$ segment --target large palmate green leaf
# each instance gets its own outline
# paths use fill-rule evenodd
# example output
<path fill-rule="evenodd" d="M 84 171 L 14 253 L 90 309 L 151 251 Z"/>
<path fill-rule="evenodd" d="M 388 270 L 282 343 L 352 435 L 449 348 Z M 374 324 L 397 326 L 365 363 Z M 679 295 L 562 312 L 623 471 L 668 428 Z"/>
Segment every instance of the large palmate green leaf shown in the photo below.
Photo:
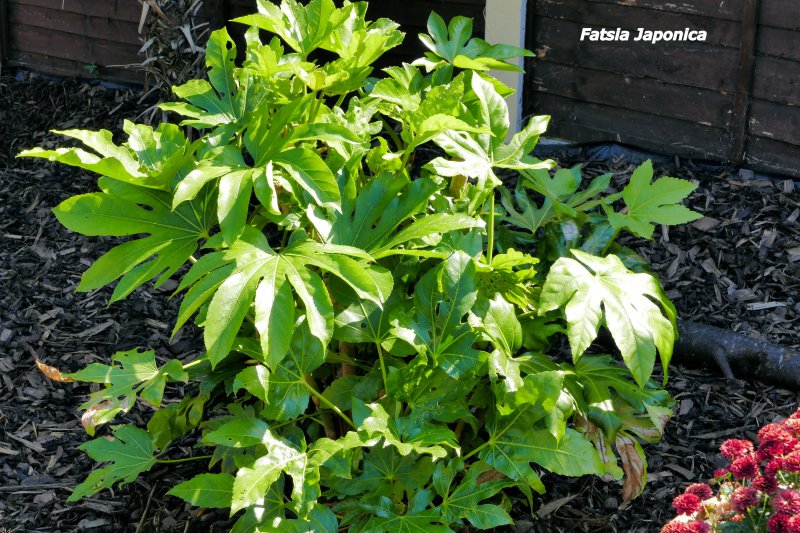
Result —
<path fill-rule="evenodd" d="M 268 382 L 269 387 L 266 405 L 263 411 L 263 415 L 273 420 L 290 420 L 296 418 L 306 411 L 309 403 L 309 386 L 306 378 L 324 363 L 325 355 L 325 348 L 318 338 L 314 337 L 307 326 L 304 324 L 296 329 L 292 337 L 287 356 L 283 358 L 269 377 Z"/>
<path fill-rule="evenodd" d="M 406 490 L 419 490 L 430 480 L 433 464 L 429 458 L 420 458 L 414 454 L 406 455 L 400 455 L 397 450 L 389 446 L 384 447 L 375 446 L 364 452 L 364 461 L 360 468 L 361 473 L 351 479 L 339 479 L 330 481 L 333 490 L 340 495 L 347 496 L 353 496 L 361 494 L 368 494 L 372 496 L 390 496 L 395 489 L 394 484 Z"/>
<path fill-rule="evenodd" d="M 356 2 L 342 9 L 346 17 L 330 34 L 329 39 L 321 44 L 321 48 L 337 54 L 342 62 L 349 67 L 365 67 L 370 65 L 386 52 L 402 43 L 405 34 L 398 30 L 400 25 L 388 19 L 379 19 L 371 23 L 366 20 L 367 2 Z"/>
<path fill-rule="evenodd" d="M 174 358 L 159 368 L 156 362 L 154 351 L 139 352 L 138 349 L 114 354 L 109 365 L 94 363 L 75 373 L 65 375 L 65 377 L 75 381 L 104 384 L 105 388 L 91 393 L 88 400 L 79 407 L 85 412 L 82 418 L 83 427 L 93 436 L 96 427 L 111 420 L 119 413 L 128 411 L 135 405 L 137 396 L 155 407 L 160 407 L 167 381 L 188 381 L 188 375 L 183 369 L 182 363 Z"/>
<path fill-rule="evenodd" d="M 402 421 L 392 419 L 379 403 L 365 404 L 359 400 L 353 399 L 353 419 L 364 440 L 382 437 L 387 445 L 391 445 L 403 456 L 413 453 L 421 455 L 428 454 L 435 459 L 445 457 L 448 453 L 446 448 L 458 449 L 455 434 L 446 426 L 415 420 L 411 418 Z"/>
<path fill-rule="evenodd" d="M 254 91 L 239 85 L 234 63 L 237 53 L 236 45 L 224 27 L 211 33 L 208 41 L 205 55 L 209 81 L 201 79 L 191 80 L 182 85 L 173 87 L 173 92 L 187 102 L 169 102 L 158 105 L 164 110 L 173 111 L 189 118 L 184 124 L 202 128 L 211 128 L 225 124 L 234 123 L 245 115 L 248 97 L 252 97 Z"/>
<path fill-rule="evenodd" d="M 508 214 L 503 218 L 514 225 L 526 230 L 533 236 L 544 225 L 558 219 L 568 218 L 575 219 L 579 212 L 587 212 L 601 204 L 610 204 L 621 195 L 609 195 L 599 199 L 595 198 L 609 187 L 612 174 L 605 174 L 594 178 L 584 190 L 578 190 L 583 180 L 578 166 L 568 169 L 560 169 L 551 177 L 547 169 L 525 170 L 521 171 L 524 177 L 514 192 L 514 199 L 508 190 L 501 188 L 501 201 Z M 525 189 L 530 189 L 540 194 L 543 199 L 540 208 L 528 196 Z"/>
<path fill-rule="evenodd" d="M 415 287 L 414 298 L 417 315 L 412 327 L 423 354 L 430 358 L 454 379 L 466 375 L 483 361 L 487 355 L 473 347 L 480 335 L 470 327 L 463 319 L 477 299 L 477 291 L 475 281 L 475 264 L 471 257 L 461 251 L 451 255 L 445 262 L 422 277 Z"/>
<path fill-rule="evenodd" d="M 67 228 L 85 235 L 122 236 L 144 234 L 148 236 L 128 241 L 113 248 L 94 263 L 84 274 L 77 291 L 89 291 L 103 286 L 122 276 L 111 297 L 111 302 L 124 298 L 139 286 L 160 275 L 157 286 L 164 282 L 186 263 L 198 247 L 198 241 L 208 236 L 214 218 L 204 194 L 172 211 L 170 194 L 103 177 L 98 182 L 103 192 L 80 195 L 67 199 L 53 210 L 57 218 Z"/>
<path fill-rule="evenodd" d="M 571 250 L 576 259 L 561 258 L 551 268 L 541 293 L 540 314 L 560 308 L 564 309 L 573 358 L 577 360 L 596 338 L 600 324 L 605 323 L 636 382 L 643 387 L 652 375 L 657 350 L 666 374 L 677 332 L 675 310 L 656 278 L 649 274 L 634 274 L 625 267 L 619 258 L 613 255 L 603 258 L 592 256 L 577 250 Z"/>
<path fill-rule="evenodd" d="M 258 13 L 234 19 L 237 22 L 257 27 L 280 36 L 282 40 L 305 59 L 312 52 L 318 48 L 329 48 L 333 45 L 332 38 L 335 29 L 345 22 L 350 12 L 355 9 L 353 5 L 337 8 L 332 0 L 313 0 L 305 6 L 295 0 L 283 0 L 279 6 L 267 0 L 258 0 Z"/>
<path fill-rule="evenodd" d="M 454 487 L 453 482 L 458 472 L 463 469 L 463 461 L 457 459 L 446 463 L 442 461 L 438 462 L 433 474 L 433 485 L 438 494 L 442 497 L 441 510 L 447 522 L 454 522 L 463 518 L 467 520 L 475 527 L 479 529 L 490 529 L 514 523 L 506 511 L 498 505 L 480 502 L 492 497 L 505 488 L 513 486 L 518 483 L 508 478 L 499 480 L 479 480 L 480 476 L 491 470 L 490 466 L 484 463 L 478 462 L 471 465 L 460 484 Z"/>
<path fill-rule="evenodd" d="M 54 132 L 80 141 L 96 153 L 91 153 L 80 148 L 60 148 L 53 150 L 46 150 L 39 148 L 23 151 L 16 157 L 31 157 L 42 158 L 80 168 L 130 184 L 154 189 L 169 190 L 177 177 L 188 171 L 193 161 L 193 148 L 177 126 L 166 123 L 162 124 L 155 130 L 145 125 L 137 125 L 125 120 L 123 129 L 128 135 L 128 141 L 120 146 L 113 143 L 111 131 L 66 130 Z"/>
<path fill-rule="evenodd" d="M 82 444 L 79 448 L 85 452 L 93 459 L 99 462 L 107 462 L 111 464 L 91 472 L 83 482 L 76 486 L 67 501 L 74 502 L 82 498 L 96 493 L 105 488 L 111 488 L 118 482 L 125 484 L 133 481 L 142 473 L 147 471 L 155 465 L 156 461 L 154 454 L 155 449 L 151 437 L 147 432 L 129 424 L 114 428 L 113 432 L 114 438 L 98 438 Z"/>
<path fill-rule="evenodd" d="M 204 337 L 209 359 L 214 366 L 227 355 L 233 346 L 240 327 L 251 306 L 255 301 L 255 326 L 259 334 L 265 362 L 274 371 L 288 351 L 290 336 L 285 333 L 294 329 L 295 296 L 302 302 L 310 332 L 324 344 L 330 340 L 333 328 L 333 309 L 329 294 L 320 276 L 309 267 L 315 267 L 340 278 L 362 298 L 381 304 L 388 295 L 383 293 L 366 266 L 351 257 L 369 259 L 368 255 L 357 248 L 322 244 L 309 240 L 304 234 L 298 233 L 289 245 L 278 253 L 270 247 L 265 236 L 248 225 L 240 239 L 235 242 L 228 251 L 213 253 L 197 262 L 186 276 L 193 285 L 179 311 L 178 325 L 182 324 L 193 312 L 210 299 Z"/>
<path fill-rule="evenodd" d="M 257 458 L 248 457 L 243 459 L 243 464 L 237 471 L 232 490 L 231 514 L 258 503 L 284 472 L 293 478 L 294 486 L 294 493 L 300 494 L 306 487 L 306 478 L 308 466 L 308 458 L 305 452 L 299 449 L 291 443 L 275 435 L 268 428 L 262 437 L 262 442 L 266 445 L 267 453 Z"/>
<path fill-rule="evenodd" d="M 554 163 L 547 161 L 543 162 L 529 156 L 540 136 L 546 129 L 550 117 L 544 116 L 532 117 L 524 129 L 512 137 L 507 145 L 505 140 L 509 127 L 509 117 L 507 104 L 490 82 L 476 74 L 471 76 L 471 86 L 477 98 L 470 106 L 477 123 L 488 126 L 490 133 L 476 133 L 450 130 L 433 137 L 434 142 L 442 148 L 452 159 L 438 158 L 428 163 L 428 167 L 440 175 L 449 177 L 464 176 L 477 179 L 479 188 L 483 188 L 487 181 L 493 186 L 499 185 L 500 181 L 494 174 L 493 168 L 524 169 L 551 168 Z"/>
<path fill-rule="evenodd" d="M 411 241 L 440 233 L 481 226 L 482 221 L 462 214 L 439 213 L 425 214 L 429 199 L 438 187 L 432 180 L 421 178 L 412 181 L 404 174 L 394 174 L 386 172 L 371 179 L 359 192 L 355 198 L 342 197 L 342 215 L 337 214 L 331 226 L 329 241 L 333 243 L 358 247 L 370 253 L 373 257 L 378 258 L 397 252 L 399 247 L 405 246 Z M 403 226 L 405 222 L 416 216 L 415 220 Z"/>
<path fill-rule="evenodd" d="M 486 446 L 478 453 L 481 459 L 512 479 L 518 481 L 522 481 L 538 492 L 544 492 L 544 488 L 537 474 L 531 467 L 531 463 L 537 464 L 559 475 L 578 476 L 590 474 L 603 474 L 605 468 L 597 452 L 590 442 L 574 429 L 567 428 L 562 438 L 558 441 L 548 429 L 535 429 L 531 423 L 537 415 L 533 415 L 535 408 L 529 405 L 523 407 L 506 417 L 490 416 L 487 426 L 489 434 Z"/>
<path fill-rule="evenodd" d="M 456 67 L 481 71 L 490 69 L 501 70 L 521 70 L 517 66 L 504 60 L 519 57 L 530 57 L 534 54 L 527 50 L 509 45 L 491 45 L 479 38 L 472 38 L 472 32 L 473 24 L 472 19 L 459 16 L 453 18 L 448 26 L 437 13 L 432 12 L 428 19 L 427 28 L 430 35 L 420 34 L 419 38 L 430 51 L 426 53 L 426 59 L 420 59 L 416 63 L 426 66 L 429 70 L 436 68 L 444 63 L 449 63 Z"/>
<path fill-rule="evenodd" d="M 607 217 L 614 228 L 626 228 L 640 237 L 651 238 L 655 228 L 654 224 L 675 225 L 689 222 L 701 218 L 701 214 L 693 211 L 679 203 L 698 187 L 690 181 L 669 177 L 662 177 L 651 183 L 653 176 L 652 162 L 648 159 L 644 164 L 640 165 L 632 175 L 629 183 L 621 192 L 627 209 L 623 214 L 610 210 Z"/>
<path fill-rule="evenodd" d="M 400 533 L 452 533 L 453 529 L 441 524 L 443 518 L 440 508 L 429 508 L 434 496 L 433 492 L 429 490 L 421 490 L 415 492 L 404 514 L 398 514 L 398 510 L 391 499 L 385 496 L 381 497 L 375 505 L 362 504 L 363 507 L 375 516 L 366 525 L 362 531 L 366 533 L 383 533 L 388 531 Z"/>

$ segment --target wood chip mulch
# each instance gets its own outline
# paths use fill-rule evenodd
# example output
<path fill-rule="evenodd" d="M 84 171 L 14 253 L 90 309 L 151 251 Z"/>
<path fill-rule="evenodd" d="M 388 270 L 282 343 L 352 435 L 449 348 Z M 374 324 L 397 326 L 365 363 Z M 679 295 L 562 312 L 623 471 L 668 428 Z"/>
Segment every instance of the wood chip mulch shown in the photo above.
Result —
<path fill-rule="evenodd" d="M 171 344 L 166 340 L 179 302 L 165 298 L 169 292 L 141 289 L 125 300 L 107 307 L 108 288 L 84 295 L 73 291 L 89 263 L 112 245 L 110 240 L 80 237 L 61 228 L 49 210 L 68 196 L 94 190 L 94 177 L 40 161 L 13 159 L 18 150 L 34 146 L 54 146 L 58 139 L 49 129 L 104 127 L 119 132 L 122 119 L 134 117 L 149 106 L 133 91 L 111 90 L 71 80 L 53 82 L 34 77 L 18 80 L 0 76 L 0 532 L 65 532 L 226 531 L 229 523 L 223 514 L 189 509 L 176 499 L 165 495 L 177 473 L 159 468 L 131 485 L 70 505 L 64 503 L 71 489 L 93 466 L 76 447 L 87 439 L 76 409 L 89 390 L 85 385 L 48 383 L 34 366 L 34 356 L 69 372 L 94 361 L 104 361 L 117 350 L 147 345 L 162 357 L 189 356 L 199 347 L 196 332 L 188 331 Z M 746 175 L 680 161 L 656 171 L 697 181 L 700 186 L 688 204 L 707 217 L 683 228 L 658 229 L 653 242 L 627 241 L 651 261 L 682 316 L 799 348 L 800 286 L 800 194 L 790 180 L 755 180 Z M 567 479 L 544 475 L 549 492 L 537 500 L 534 512 L 515 504 L 516 531 L 656 531 L 673 515 L 670 500 L 687 484 L 707 479 L 722 462 L 717 453 L 720 442 L 731 437 L 753 438 L 760 425 L 788 416 L 798 406 L 798 394 L 740 377 L 727 382 L 712 369 L 672 367 L 668 387 L 678 404 L 662 443 L 646 446 L 650 480 L 642 497 L 623 506 L 618 484 L 595 478 Z M 591 164 L 585 171 L 589 176 L 612 170 L 621 180 L 634 168 L 623 159 Z"/>

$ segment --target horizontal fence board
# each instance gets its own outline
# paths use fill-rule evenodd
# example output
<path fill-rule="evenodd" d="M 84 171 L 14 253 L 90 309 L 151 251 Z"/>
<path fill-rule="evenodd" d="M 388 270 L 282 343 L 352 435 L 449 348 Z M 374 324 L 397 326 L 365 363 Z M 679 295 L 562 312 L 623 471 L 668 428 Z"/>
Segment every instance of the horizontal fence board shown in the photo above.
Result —
<path fill-rule="evenodd" d="M 714 19 L 704 16 L 666 12 L 660 12 L 655 17 L 651 9 L 640 8 L 609 3 L 589 2 L 578 2 L 566 0 L 535 0 L 535 15 L 577 23 L 582 27 L 602 27 L 613 29 L 618 27 L 631 31 L 631 38 L 636 35 L 636 28 L 642 27 L 646 30 L 682 30 L 688 27 L 693 30 L 708 32 L 706 45 L 739 48 L 740 24 L 735 21 Z M 661 46 L 661 42 L 654 46 Z"/>
<path fill-rule="evenodd" d="M 760 137 L 749 137 L 745 156 L 745 162 L 755 170 L 776 173 L 800 179 L 800 150 L 794 145 Z"/>
<path fill-rule="evenodd" d="M 729 149 L 730 135 L 727 131 L 687 121 L 655 116 L 651 114 L 608 106 L 595 104 L 544 94 L 537 94 L 534 110 L 538 114 L 550 114 L 553 118 L 547 135 L 583 143 L 612 142 L 626 144 L 661 153 L 674 154 L 705 159 L 724 159 Z"/>
<path fill-rule="evenodd" d="M 88 15 L 96 17 L 105 17 L 123 21 L 135 22 L 138 24 L 142 10 L 142 6 L 137 0 L 8 0 L 9 4 L 15 4 L 42 7 L 64 12 Z"/>
<path fill-rule="evenodd" d="M 794 145 L 796 150 L 800 150 L 800 107 L 788 106 L 761 100 L 754 100 L 751 105 L 749 121 L 749 133 L 754 136 L 781 141 Z"/>
<path fill-rule="evenodd" d="M 15 51 L 9 59 L 9 65 L 22 67 L 50 74 L 68 77 L 85 77 L 89 78 L 96 77 L 109 81 L 132 83 L 141 83 L 144 79 L 144 74 L 133 69 L 113 68 L 101 68 L 94 75 L 85 69 L 87 63 L 27 52 Z"/>
<path fill-rule="evenodd" d="M 738 54 L 738 50 L 727 48 L 709 46 L 696 42 L 679 42 L 651 44 L 640 42 L 580 42 L 580 34 L 582 25 L 567 21 L 541 17 L 535 17 L 534 50 L 538 61 L 548 61 L 566 65 L 617 73 L 632 77 L 646 77 L 677 84 L 731 93 L 735 88 Z"/>
<path fill-rule="evenodd" d="M 756 50 L 758 54 L 793 60 L 800 62 L 800 31 L 796 31 L 777 28 L 766 26 L 760 26 L 757 37 L 757 46 Z"/>
<path fill-rule="evenodd" d="M 720 128 L 729 128 L 731 124 L 731 109 L 733 105 L 733 96 L 714 91 L 666 83 L 651 79 L 629 78 L 616 74 L 600 71 L 577 68 L 544 62 L 534 63 L 533 76 L 527 83 L 533 85 L 532 90 L 592 103 L 608 105 L 656 115 L 685 120 Z"/>
<path fill-rule="evenodd" d="M 86 65 L 94 63 L 100 66 L 128 64 L 141 62 L 138 53 L 139 45 L 132 45 L 112 42 L 56 31 L 43 31 L 39 28 L 19 24 L 12 27 L 11 38 L 11 54 L 18 52 L 24 52 L 80 62 Z"/>
<path fill-rule="evenodd" d="M 761 25 L 792 30 L 800 30 L 800 7 L 795 0 L 760 0 L 759 22 Z"/>
<path fill-rule="evenodd" d="M 740 20 L 741 13 L 744 6 L 744 0 L 682 0 L 678 2 L 665 2 L 661 0 L 580 0 L 595 3 L 601 3 L 646 8 L 660 12 L 690 14 L 725 20 L 731 20 L 736 21 Z M 653 14 L 657 18 L 660 14 Z"/>
<path fill-rule="evenodd" d="M 141 46 L 138 31 L 138 24 L 107 17 L 97 17 L 35 6 L 29 6 L 12 2 L 9 8 L 9 20 L 12 26 L 25 25 L 40 28 L 44 31 L 52 30 L 79 35 L 83 38 L 99 39 Z"/>
<path fill-rule="evenodd" d="M 753 98 L 794 106 L 800 106 L 800 62 L 766 57 L 756 57 L 753 85 Z"/>

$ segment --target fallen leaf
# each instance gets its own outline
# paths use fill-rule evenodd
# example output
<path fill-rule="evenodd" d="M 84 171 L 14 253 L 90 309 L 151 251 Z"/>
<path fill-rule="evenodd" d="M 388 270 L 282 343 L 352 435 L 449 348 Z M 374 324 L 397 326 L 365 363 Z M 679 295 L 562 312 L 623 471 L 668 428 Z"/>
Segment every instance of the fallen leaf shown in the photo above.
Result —
<path fill-rule="evenodd" d="M 60 370 L 52 366 L 47 365 L 43 363 L 37 358 L 35 358 L 35 363 L 37 367 L 42 373 L 44 376 L 53 381 L 60 382 L 72 382 L 75 381 L 71 378 L 63 376 Z"/>

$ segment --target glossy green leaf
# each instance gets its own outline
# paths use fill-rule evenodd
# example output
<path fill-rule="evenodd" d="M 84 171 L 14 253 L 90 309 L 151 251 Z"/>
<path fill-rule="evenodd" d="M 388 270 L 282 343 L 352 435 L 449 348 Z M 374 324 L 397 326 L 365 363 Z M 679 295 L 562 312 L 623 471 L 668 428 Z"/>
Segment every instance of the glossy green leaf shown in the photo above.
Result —
<path fill-rule="evenodd" d="M 327 290 L 318 274 L 308 268 L 315 267 L 340 278 L 360 296 L 378 303 L 385 299 L 372 276 L 367 271 L 367 267 L 348 256 L 368 257 L 365 253 L 354 248 L 326 246 L 306 239 L 301 236 L 279 253 L 271 249 L 264 235 L 248 227 L 243 235 L 222 257 L 223 261 L 196 267 L 208 273 L 195 275 L 199 283 L 224 265 L 233 264 L 233 268 L 219 285 L 211 284 L 204 292 L 213 292 L 208 310 L 205 340 L 209 358 L 214 365 L 220 362 L 231 350 L 237 333 L 252 303 L 256 304 L 255 324 L 261 334 L 265 361 L 273 368 L 285 355 L 286 343 L 272 336 L 285 335 L 292 313 L 286 286 L 290 286 L 294 296 L 302 302 L 312 334 L 325 344 L 331 337 L 333 326 L 333 310 Z"/>
<path fill-rule="evenodd" d="M 622 195 L 626 208 L 625 213 L 609 212 L 607 217 L 614 228 L 626 228 L 640 237 L 651 238 L 655 228 L 654 224 L 675 225 L 689 222 L 701 218 L 701 214 L 693 211 L 680 204 L 698 186 L 688 181 L 670 177 L 662 177 L 653 182 L 652 161 L 648 160 L 635 170 L 628 184 L 623 190 Z"/>
<path fill-rule="evenodd" d="M 114 437 L 110 439 L 104 438 L 98 438 L 83 444 L 78 447 L 96 461 L 110 464 L 91 472 L 83 482 L 76 486 L 67 501 L 74 502 L 107 488 L 111 488 L 118 483 L 124 484 L 132 482 L 142 473 L 147 471 L 157 463 L 154 454 L 155 449 L 151 437 L 147 432 L 132 425 L 125 425 L 114 428 L 113 433 Z"/>
<path fill-rule="evenodd" d="M 454 17 L 447 26 L 443 19 L 433 11 L 429 17 L 427 26 L 428 34 L 420 34 L 419 38 L 430 51 L 427 60 L 417 61 L 430 69 L 440 67 L 442 62 L 447 62 L 457 67 L 482 71 L 492 68 L 498 70 L 520 70 L 516 66 L 506 60 L 518 57 L 531 57 L 532 53 L 524 49 L 508 45 L 491 45 L 478 38 L 472 38 L 472 19 L 460 16 Z"/>
<path fill-rule="evenodd" d="M 420 279 L 414 291 L 414 300 L 417 311 L 417 318 L 412 326 L 427 355 L 452 377 L 457 378 L 467 374 L 481 363 L 484 355 L 473 346 L 478 340 L 478 335 L 463 319 L 476 300 L 477 292 L 475 285 L 475 266 L 473 260 L 465 253 L 454 253 L 441 266 L 434 269 Z"/>
<path fill-rule="evenodd" d="M 200 474 L 187 481 L 181 483 L 169 490 L 167 494 L 178 497 L 190 504 L 197 507 L 210 508 L 230 508 L 232 501 L 232 493 L 234 477 L 226 473 L 206 474 Z"/>
<path fill-rule="evenodd" d="M 574 360 L 578 359 L 595 339 L 602 320 L 610 332 L 636 382 L 643 387 L 652 375 L 657 350 L 665 371 L 671 357 L 676 333 L 676 313 L 657 280 L 649 274 L 636 274 L 629 272 L 615 255 L 601 259 L 573 249 L 574 258 L 560 258 L 551 268 L 541 294 L 540 314 L 563 307 L 567 322 L 567 330 Z"/>
<path fill-rule="evenodd" d="M 82 418 L 83 426 L 90 435 L 94 435 L 96 427 L 110 421 L 120 412 L 126 412 L 134 406 L 137 396 L 155 407 L 160 406 L 167 381 L 188 381 L 188 376 L 179 360 L 172 360 L 158 368 L 154 351 L 144 351 L 132 350 L 127 352 L 118 352 L 111 358 L 111 365 L 93 363 L 78 372 L 64 376 L 75 381 L 105 384 L 105 387 L 90 394 L 89 399 L 79 407 L 85 412 Z"/>
<path fill-rule="evenodd" d="M 281 475 L 284 471 L 292 477 L 295 484 L 295 490 L 303 490 L 307 464 L 307 454 L 285 440 L 268 431 L 264 434 L 263 441 L 267 448 L 267 454 L 255 459 L 245 460 L 245 465 L 238 469 L 233 485 L 232 492 L 231 513 L 235 513 L 242 509 L 257 504 Z"/>
<path fill-rule="evenodd" d="M 118 236 L 149 234 L 145 237 L 128 241 L 113 248 L 99 259 L 84 274 L 77 290 L 88 291 L 104 286 L 123 276 L 111 297 L 111 302 L 124 298 L 139 286 L 157 276 L 161 284 L 183 266 L 198 248 L 198 241 L 208 235 L 213 216 L 201 201 L 189 202 L 172 212 L 169 194 L 135 186 L 102 177 L 99 182 L 103 192 L 75 196 L 64 201 L 53 211 L 60 222 L 77 233 L 93 236 L 103 235 Z"/>

